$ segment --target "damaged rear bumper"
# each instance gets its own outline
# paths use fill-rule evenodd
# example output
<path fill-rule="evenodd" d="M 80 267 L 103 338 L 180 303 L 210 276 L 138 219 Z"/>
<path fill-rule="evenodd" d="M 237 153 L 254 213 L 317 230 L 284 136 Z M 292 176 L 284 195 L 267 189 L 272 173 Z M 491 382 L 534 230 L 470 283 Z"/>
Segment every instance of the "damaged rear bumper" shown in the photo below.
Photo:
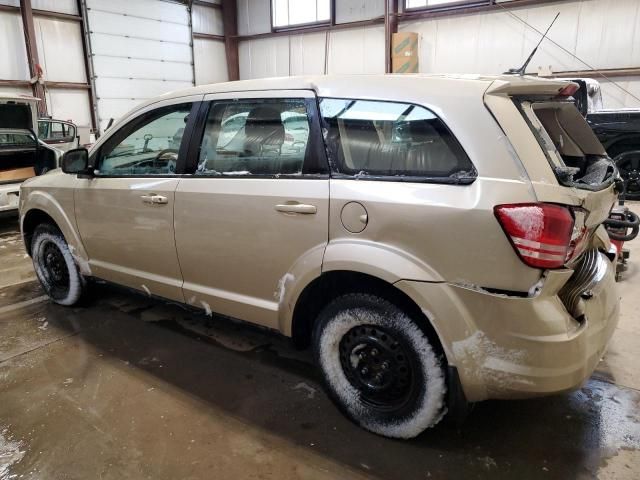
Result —
<path fill-rule="evenodd" d="M 616 290 L 614 265 L 604 254 L 598 253 L 604 269 L 596 283 L 581 299 L 582 316 L 577 319 L 569 313 L 558 293 L 573 275 L 573 270 L 549 271 L 539 291 L 532 297 L 520 297 L 494 294 L 482 289 L 451 284 L 402 281 L 396 284 L 419 304 L 440 336 L 449 364 L 457 368 L 464 393 L 469 401 L 505 398 L 524 398 L 572 390 L 580 386 L 592 373 L 604 353 L 617 324 L 619 311 L 619 298 Z"/>

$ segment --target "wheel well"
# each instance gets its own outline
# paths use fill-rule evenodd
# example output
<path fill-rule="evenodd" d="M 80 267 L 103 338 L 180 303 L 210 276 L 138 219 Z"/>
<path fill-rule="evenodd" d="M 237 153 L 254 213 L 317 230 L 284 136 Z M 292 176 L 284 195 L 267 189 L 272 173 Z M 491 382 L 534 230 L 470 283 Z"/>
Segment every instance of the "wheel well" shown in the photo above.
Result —
<path fill-rule="evenodd" d="M 295 306 L 292 321 L 292 337 L 296 347 L 305 348 L 310 345 L 314 322 L 322 310 L 330 301 L 339 296 L 351 293 L 367 293 L 379 296 L 399 307 L 415 320 L 428 336 L 438 353 L 444 355 L 444 351 L 437 335 L 429 320 L 415 302 L 406 294 L 391 284 L 374 276 L 352 271 L 331 271 L 323 274 L 312 282 L 304 289 Z"/>
<path fill-rule="evenodd" d="M 627 151 L 636 150 L 640 149 L 640 137 L 633 136 L 620 139 L 615 141 L 606 148 L 607 152 L 610 157 L 613 158 L 618 155 Z"/>
<path fill-rule="evenodd" d="M 31 240 L 34 232 L 38 225 L 45 223 L 50 224 L 58 228 L 56 223 L 51 216 L 41 210 L 33 209 L 26 214 L 22 224 L 22 229 L 25 246 L 27 253 L 31 256 Z"/>

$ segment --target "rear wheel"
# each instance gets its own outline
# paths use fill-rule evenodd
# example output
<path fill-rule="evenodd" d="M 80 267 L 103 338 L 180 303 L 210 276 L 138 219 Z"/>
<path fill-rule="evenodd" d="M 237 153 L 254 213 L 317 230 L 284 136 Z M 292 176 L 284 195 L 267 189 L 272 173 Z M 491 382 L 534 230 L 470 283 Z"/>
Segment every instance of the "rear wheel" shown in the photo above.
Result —
<path fill-rule="evenodd" d="M 640 199 L 640 150 L 632 150 L 620 154 L 615 157 L 615 162 L 626 187 L 626 198 L 632 200 L 636 200 Z"/>
<path fill-rule="evenodd" d="M 396 438 L 412 438 L 439 421 L 445 413 L 445 377 L 441 362 L 425 332 L 404 312 L 395 305 L 380 297 L 363 294 L 349 294 L 333 300 L 319 316 L 314 333 L 314 346 L 316 359 L 322 371 L 326 386 L 332 399 L 347 416 L 365 429 L 384 436 Z"/>
<path fill-rule="evenodd" d="M 40 224 L 35 230 L 32 238 L 31 251 L 35 272 L 43 288 L 52 300 L 62 305 L 74 305 L 79 301 L 82 295 L 85 283 L 77 267 L 62 233 L 55 226 L 48 224 Z"/>

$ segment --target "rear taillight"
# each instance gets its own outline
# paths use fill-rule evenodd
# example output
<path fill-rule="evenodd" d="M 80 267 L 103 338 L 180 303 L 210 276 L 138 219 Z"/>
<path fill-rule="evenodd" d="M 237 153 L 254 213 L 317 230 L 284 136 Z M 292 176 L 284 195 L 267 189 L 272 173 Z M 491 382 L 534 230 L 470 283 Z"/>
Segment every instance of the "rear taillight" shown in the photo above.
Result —
<path fill-rule="evenodd" d="M 539 203 L 529 203 L 525 204 L 517 204 L 499 205 L 494 208 L 495 214 L 518 254 L 524 263 L 534 268 L 561 268 L 572 255 L 572 238 L 574 234 L 574 218 L 569 208 L 553 204 Z"/>

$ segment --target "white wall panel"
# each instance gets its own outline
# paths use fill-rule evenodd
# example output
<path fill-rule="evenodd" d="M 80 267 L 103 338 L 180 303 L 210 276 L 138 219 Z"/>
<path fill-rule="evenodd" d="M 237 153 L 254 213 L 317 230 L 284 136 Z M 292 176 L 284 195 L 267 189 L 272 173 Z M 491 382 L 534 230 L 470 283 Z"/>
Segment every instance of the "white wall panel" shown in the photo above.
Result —
<path fill-rule="evenodd" d="M 342 23 L 370 19 L 384 15 L 384 0 L 338 0 L 336 3 L 336 23 Z"/>
<path fill-rule="evenodd" d="M 187 10 L 183 5 L 176 3 L 159 0 L 87 0 L 87 6 L 90 11 L 94 11 L 109 12 L 134 16 L 140 19 L 159 20 L 165 22 L 170 22 L 188 25 L 189 22 Z"/>
<path fill-rule="evenodd" d="M 577 55 L 600 68 L 616 68 L 622 66 L 632 66 L 636 67 L 640 65 L 640 0 L 586 0 L 582 2 L 578 24 Z"/>
<path fill-rule="evenodd" d="M 39 60 L 44 72 L 45 79 L 51 81 L 84 83 L 87 81 L 84 60 L 84 55 L 82 43 L 82 35 L 79 22 L 40 17 L 34 17 L 34 23 Z"/>
<path fill-rule="evenodd" d="M 190 41 L 190 35 L 188 24 L 177 23 L 127 16 L 120 14 L 95 10 L 91 9 L 88 13 L 89 23 L 92 27 L 92 32 L 123 36 L 127 36 L 162 41 L 169 41 L 188 44 Z M 157 3 L 165 3 L 158 0 L 156 0 Z"/>
<path fill-rule="evenodd" d="M 224 42 L 215 40 L 201 39 L 194 39 L 195 80 L 197 85 L 207 84 L 228 81 L 228 75 L 225 46 Z"/>
<path fill-rule="evenodd" d="M 203 6 L 194 5 L 192 10 L 193 28 L 193 32 L 219 35 L 223 35 L 224 33 L 222 14 L 221 10 L 219 9 Z"/>
<path fill-rule="evenodd" d="M 540 39 L 540 34 L 528 26 L 523 21 L 540 31 L 544 32 L 559 11 L 560 16 L 549 33 L 549 39 L 544 41 L 530 65 L 528 72 L 535 73 L 540 66 L 550 66 L 555 71 L 584 70 L 587 66 L 572 56 L 576 55 L 597 68 L 637 67 L 640 63 L 640 0 L 574 0 L 505 11 L 454 16 L 435 19 L 400 23 L 400 31 L 414 31 L 421 34 L 420 57 L 420 71 L 424 73 L 437 72 L 448 72 L 501 73 L 509 68 L 521 65 Z M 552 42 L 558 43 L 571 53 L 565 52 Z"/>
<path fill-rule="evenodd" d="M 25 80 L 29 79 L 29 69 L 26 56 L 26 50 L 20 13 L 16 13 L 0 11 L 0 79 L 11 80 Z"/>
<path fill-rule="evenodd" d="M 239 43 L 240 71 L 240 79 L 272 77 L 275 76 L 285 76 L 290 74 L 289 63 L 289 37 L 284 36 L 282 37 L 276 37 L 243 41 Z"/>
<path fill-rule="evenodd" d="M 193 77 L 193 71 L 190 63 L 182 62 L 160 62 L 153 60 L 149 60 L 133 58 L 121 58 L 104 56 L 94 63 L 94 72 L 97 77 L 132 79 L 130 78 L 175 81 L 191 82 Z"/>
<path fill-rule="evenodd" d="M 166 92 L 191 86 L 194 81 L 194 75 L 188 12 L 186 5 L 158 0 L 87 0 L 88 16 L 98 108 L 99 123 L 102 129 L 111 117 L 116 119 L 142 101 Z"/>
<path fill-rule="evenodd" d="M 329 66 L 328 73 L 334 74 L 385 73 L 384 36 L 384 26 L 369 26 L 335 31 L 331 32 L 329 44 Z"/>
<path fill-rule="evenodd" d="M 264 33 L 271 31 L 271 23 L 270 0 L 237 0 L 238 35 L 246 35 Z"/>
<path fill-rule="evenodd" d="M 32 8 L 40 10 L 52 11 L 69 14 L 78 15 L 77 4 L 76 0 L 31 0 Z"/>
<path fill-rule="evenodd" d="M 31 88 L 27 87 L 22 87 L 4 86 L 0 86 L 0 93 L 16 94 L 33 95 Z"/>
<path fill-rule="evenodd" d="M 19 6 L 20 4 L 20 0 L 0 0 L 0 5 Z"/>
<path fill-rule="evenodd" d="M 325 46 L 329 32 L 322 32 L 318 33 L 313 33 L 290 36 L 290 53 L 291 75 L 304 75 L 323 74 L 325 67 Z"/>
<path fill-rule="evenodd" d="M 133 102 L 132 107 L 148 98 L 157 96 L 167 92 L 188 88 L 193 85 L 190 82 L 168 81 L 141 79 L 99 78 L 96 78 L 96 93 L 99 98 L 104 99 L 129 99 Z M 102 111 L 99 115 L 102 116 Z"/>
<path fill-rule="evenodd" d="M 68 89 L 48 89 L 47 94 L 47 102 L 49 109 L 49 114 L 56 119 L 66 120 L 70 120 L 80 127 L 85 127 L 90 128 L 91 123 L 89 97 L 85 89 L 72 90 Z"/>
<path fill-rule="evenodd" d="M 602 78 L 598 79 L 601 84 L 603 99 L 603 104 L 604 108 L 612 109 L 621 108 L 640 108 L 640 102 L 632 96 L 640 98 L 640 77 L 617 77 L 612 80 L 623 89 Z"/>
<path fill-rule="evenodd" d="M 185 43 L 159 42 L 155 40 L 150 40 L 102 34 L 93 32 L 91 36 L 91 45 L 92 53 L 98 56 L 104 56 L 108 55 L 125 58 L 130 56 L 141 57 L 148 59 L 170 61 L 186 61 L 190 55 L 190 49 L 189 45 Z"/>

